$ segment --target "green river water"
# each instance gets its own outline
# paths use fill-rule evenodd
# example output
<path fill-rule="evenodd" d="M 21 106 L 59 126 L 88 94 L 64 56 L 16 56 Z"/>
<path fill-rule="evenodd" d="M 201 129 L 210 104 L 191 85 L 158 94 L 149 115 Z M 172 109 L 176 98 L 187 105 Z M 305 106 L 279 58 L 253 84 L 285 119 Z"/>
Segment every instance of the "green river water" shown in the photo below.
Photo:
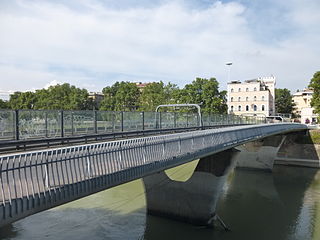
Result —
<path fill-rule="evenodd" d="M 158 217 L 147 215 L 144 188 L 142 180 L 137 180 L 40 213 L 31 216 L 5 227 L 0 228 L 0 239 L 28 240 L 33 239 L 77 239 L 81 240 L 110 239 L 145 239 L 149 240 L 190 239 L 206 239 L 229 240 L 241 239 L 252 240 L 258 239 L 263 240 L 320 240 L 320 170 L 308 168 L 275 166 L 272 173 L 243 170 L 234 170 L 229 176 L 218 204 L 217 212 L 232 231 L 226 233 L 217 223 L 215 228 L 205 228 Z M 168 171 L 172 179 L 185 180 L 191 175 L 196 162 Z"/>

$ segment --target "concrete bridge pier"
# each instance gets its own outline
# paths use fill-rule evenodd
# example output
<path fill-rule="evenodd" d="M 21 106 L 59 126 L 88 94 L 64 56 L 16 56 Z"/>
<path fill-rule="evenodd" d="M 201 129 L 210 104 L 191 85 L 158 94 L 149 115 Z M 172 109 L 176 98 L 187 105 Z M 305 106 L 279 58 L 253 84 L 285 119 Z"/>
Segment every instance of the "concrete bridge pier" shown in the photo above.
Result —
<path fill-rule="evenodd" d="M 237 168 L 245 168 L 258 170 L 272 171 L 275 160 L 278 152 L 286 137 L 285 135 L 275 135 L 251 142 L 238 146 L 235 148 L 241 151 L 237 156 L 236 159 L 237 164 L 236 165 Z"/>
<path fill-rule="evenodd" d="M 217 153 L 213 155 L 201 158 L 192 176 L 185 182 L 174 181 L 169 178 L 164 171 L 148 176 L 143 179 L 145 184 L 147 204 L 147 209 L 149 214 L 170 218 L 198 225 L 211 225 L 215 216 L 216 206 L 224 184 L 227 178 L 228 173 L 235 167 L 235 157 L 239 151 L 235 149 L 229 149 L 222 152 Z"/>

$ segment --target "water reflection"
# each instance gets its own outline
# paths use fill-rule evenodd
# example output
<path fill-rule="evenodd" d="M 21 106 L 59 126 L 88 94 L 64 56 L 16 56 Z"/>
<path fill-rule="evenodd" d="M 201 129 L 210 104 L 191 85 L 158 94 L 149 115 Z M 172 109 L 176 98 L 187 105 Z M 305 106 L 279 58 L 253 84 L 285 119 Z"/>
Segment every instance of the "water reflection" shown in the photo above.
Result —
<path fill-rule="evenodd" d="M 147 226 L 145 239 L 212 239 L 226 240 L 239 239 L 277 239 L 281 240 L 286 239 L 290 240 L 299 239 L 318 239 L 319 233 L 316 231 L 320 216 L 317 207 L 320 203 L 320 197 L 319 171 L 314 169 L 276 166 L 273 173 L 268 173 L 244 170 L 235 170 L 228 184 L 226 193 L 222 196 L 218 204 L 217 212 L 221 216 L 231 229 L 231 232 L 224 232 L 219 226 L 215 229 L 201 229 L 189 226 L 189 225 L 166 220 L 151 216 L 147 217 Z"/>

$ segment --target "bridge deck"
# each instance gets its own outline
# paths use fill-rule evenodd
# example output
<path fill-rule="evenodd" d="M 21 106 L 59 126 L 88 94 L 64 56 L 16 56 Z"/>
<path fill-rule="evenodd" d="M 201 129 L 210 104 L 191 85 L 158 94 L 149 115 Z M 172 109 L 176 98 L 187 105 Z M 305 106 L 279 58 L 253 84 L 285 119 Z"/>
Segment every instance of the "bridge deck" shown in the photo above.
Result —
<path fill-rule="evenodd" d="M 31 214 L 90 194 L 123 183 L 208 155 L 257 139 L 273 135 L 296 131 L 305 130 L 307 126 L 299 124 L 265 124 L 259 125 L 230 127 L 219 129 L 212 129 L 192 132 L 155 136 L 84 145 L 5 155 L 0 156 L 0 226 Z"/>

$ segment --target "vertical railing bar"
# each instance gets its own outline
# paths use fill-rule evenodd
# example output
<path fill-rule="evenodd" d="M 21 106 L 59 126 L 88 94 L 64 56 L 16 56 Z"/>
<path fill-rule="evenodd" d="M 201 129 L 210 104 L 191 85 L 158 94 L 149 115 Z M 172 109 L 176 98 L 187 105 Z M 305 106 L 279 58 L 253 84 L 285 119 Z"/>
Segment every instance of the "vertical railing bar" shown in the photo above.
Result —
<path fill-rule="evenodd" d="M 19 110 L 15 110 L 15 139 L 16 141 L 20 140 L 20 136 L 19 131 L 20 133 L 19 118 Z"/>
<path fill-rule="evenodd" d="M 40 183 L 41 181 L 39 180 L 38 167 L 39 166 L 38 161 L 39 157 L 38 153 L 35 153 L 35 165 L 34 163 L 35 167 L 34 166 L 35 170 L 36 180 L 37 178 L 36 188 L 39 188 L 36 190 L 38 190 L 37 194 L 39 198 L 39 200 L 38 204 L 40 205 L 41 193 L 40 187 Z M 44 152 L 41 152 L 41 157 L 43 153 Z M 41 158 L 40 159 L 41 161 Z M 41 167 L 41 164 L 40 165 Z"/>
<path fill-rule="evenodd" d="M 61 126 L 60 124 L 61 130 L 61 134 L 60 132 L 61 137 L 64 137 L 64 112 L 62 109 L 60 112 L 60 122 Z"/>

